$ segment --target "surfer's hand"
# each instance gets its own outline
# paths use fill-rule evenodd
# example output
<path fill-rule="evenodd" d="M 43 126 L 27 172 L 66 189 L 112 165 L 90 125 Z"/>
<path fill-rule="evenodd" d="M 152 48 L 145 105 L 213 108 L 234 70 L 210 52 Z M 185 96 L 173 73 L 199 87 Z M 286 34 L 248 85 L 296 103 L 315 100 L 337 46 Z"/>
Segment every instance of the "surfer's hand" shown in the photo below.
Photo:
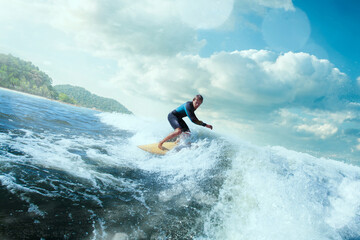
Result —
<path fill-rule="evenodd" d="M 212 130 L 213 129 L 212 125 L 208 125 L 207 123 L 206 127 L 211 129 Z"/>

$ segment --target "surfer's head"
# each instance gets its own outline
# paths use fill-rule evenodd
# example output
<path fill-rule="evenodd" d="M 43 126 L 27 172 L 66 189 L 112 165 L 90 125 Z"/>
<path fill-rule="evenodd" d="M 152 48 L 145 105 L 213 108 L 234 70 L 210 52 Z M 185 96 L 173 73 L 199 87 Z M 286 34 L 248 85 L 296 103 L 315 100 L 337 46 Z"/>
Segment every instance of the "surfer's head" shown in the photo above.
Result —
<path fill-rule="evenodd" d="M 202 102 L 203 102 L 203 98 L 202 95 L 199 94 L 195 96 L 193 100 L 195 100 L 197 98 Z"/>
<path fill-rule="evenodd" d="M 199 94 L 195 96 L 193 100 L 193 105 L 196 110 L 202 103 L 203 101 L 203 99 L 202 95 Z"/>

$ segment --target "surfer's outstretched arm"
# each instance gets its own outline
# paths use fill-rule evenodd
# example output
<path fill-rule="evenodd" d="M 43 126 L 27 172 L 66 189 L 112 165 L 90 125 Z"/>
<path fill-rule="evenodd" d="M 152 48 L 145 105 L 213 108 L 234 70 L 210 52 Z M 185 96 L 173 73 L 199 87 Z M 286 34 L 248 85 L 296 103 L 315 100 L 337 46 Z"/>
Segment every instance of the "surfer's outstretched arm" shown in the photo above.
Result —
<path fill-rule="evenodd" d="M 212 130 L 213 129 L 212 125 L 210 125 L 199 120 L 196 116 L 194 112 L 201 104 L 195 102 L 195 100 L 194 98 L 192 105 L 191 102 L 187 102 L 185 106 L 185 110 L 186 114 L 191 121 L 196 124 L 201 126 L 206 127 Z"/>
<path fill-rule="evenodd" d="M 176 128 L 174 131 L 174 132 L 171 133 L 161 141 L 159 142 L 158 147 L 160 149 L 162 149 L 162 144 L 167 141 L 175 137 L 176 137 L 182 133 L 182 130 L 180 128 Z"/>

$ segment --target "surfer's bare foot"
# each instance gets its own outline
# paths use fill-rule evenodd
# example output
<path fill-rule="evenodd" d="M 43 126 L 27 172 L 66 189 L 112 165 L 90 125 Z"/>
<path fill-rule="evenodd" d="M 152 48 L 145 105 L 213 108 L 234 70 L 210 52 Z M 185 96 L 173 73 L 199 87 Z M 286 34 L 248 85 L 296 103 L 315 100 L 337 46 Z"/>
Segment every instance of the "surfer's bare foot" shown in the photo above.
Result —
<path fill-rule="evenodd" d="M 162 144 L 164 143 L 160 142 L 158 145 L 158 148 L 161 150 L 163 150 Z"/>

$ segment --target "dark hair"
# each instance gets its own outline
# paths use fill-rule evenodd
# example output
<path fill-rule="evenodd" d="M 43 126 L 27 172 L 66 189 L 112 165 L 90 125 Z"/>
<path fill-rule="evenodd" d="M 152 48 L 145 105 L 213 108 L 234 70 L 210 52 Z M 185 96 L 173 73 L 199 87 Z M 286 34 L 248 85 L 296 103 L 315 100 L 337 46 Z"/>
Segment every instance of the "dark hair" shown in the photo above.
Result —
<path fill-rule="evenodd" d="M 199 94 L 195 96 L 193 100 L 195 100 L 197 97 L 200 101 L 201 99 L 201 102 L 203 102 L 203 98 L 202 95 Z"/>

